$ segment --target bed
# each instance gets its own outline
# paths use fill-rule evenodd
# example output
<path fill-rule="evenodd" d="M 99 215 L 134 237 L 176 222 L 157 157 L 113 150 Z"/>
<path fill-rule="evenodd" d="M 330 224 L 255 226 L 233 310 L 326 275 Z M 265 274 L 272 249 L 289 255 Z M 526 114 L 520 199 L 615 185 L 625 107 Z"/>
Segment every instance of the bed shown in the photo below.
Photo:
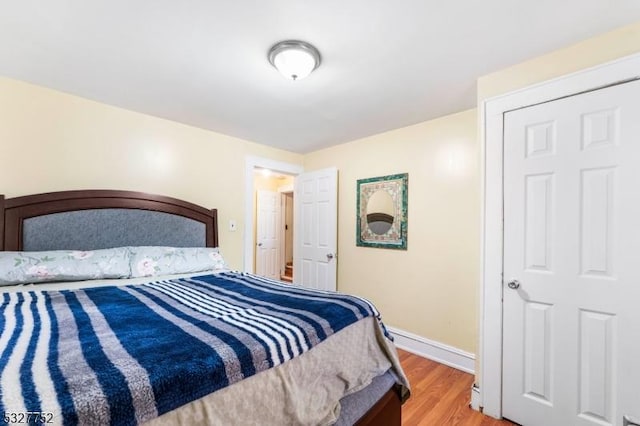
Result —
<path fill-rule="evenodd" d="M 363 299 L 335 293 L 314 291 L 222 268 L 217 271 L 200 271 L 177 275 L 3 286 L 0 325 L 0 411 L 15 415 L 31 411 L 51 414 L 50 422 L 69 424 L 277 424 L 400 425 L 402 404 L 410 392 L 391 340 L 373 305 Z M 7 252 L 44 252 L 52 250 L 100 250 L 121 247 L 218 247 L 217 211 L 169 197 L 126 191 L 93 190 L 57 192 L 7 199 L 0 195 L 0 250 Z M 47 335 L 46 346 L 39 343 Z M 151 341 L 158 347 L 144 346 Z"/>

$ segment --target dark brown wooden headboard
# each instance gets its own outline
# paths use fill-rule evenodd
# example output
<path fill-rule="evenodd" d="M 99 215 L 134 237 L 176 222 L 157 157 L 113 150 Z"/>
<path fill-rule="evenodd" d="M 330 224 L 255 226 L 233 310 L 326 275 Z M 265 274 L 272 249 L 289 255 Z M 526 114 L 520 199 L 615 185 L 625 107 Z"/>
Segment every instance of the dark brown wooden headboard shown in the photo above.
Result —
<path fill-rule="evenodd" d="M 172 215 L 181 216 L 205 224 L 206 247 L 218 247 L 218 237 L 217 209 L 208 209 L 192 203 L 169 197 L 139 192 L 111 190 L 80 190 L 74 191 L 53 192 L 6 199 L 0 194 L 0 250 L 9 251 L 23 250 L 23 223 L 25 219 L 57 213 L 99 209 L 114 209 L 143 210 L 166 213 Z"/>

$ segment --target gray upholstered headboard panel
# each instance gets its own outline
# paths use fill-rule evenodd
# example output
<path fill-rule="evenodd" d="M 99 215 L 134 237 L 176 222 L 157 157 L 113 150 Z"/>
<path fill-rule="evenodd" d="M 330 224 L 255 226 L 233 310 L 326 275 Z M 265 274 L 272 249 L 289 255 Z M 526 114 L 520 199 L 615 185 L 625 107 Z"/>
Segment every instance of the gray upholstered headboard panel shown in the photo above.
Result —
<path fill-rule="evenodd" d="M 127 246 L 162 246 L 185 247 L 206 247 L 206 229 L 203 223 L 185 217 L 154 211 L 123 209 L 91 209 L 71 212 L 56 213 L 29 218 L 23 221 L 23 250 L 28 251 L 59 250 L 91 250 Z"/>
<path fill-rule="evenodd" d="M 86 250 L 124 246 L 157 245 L 183 247 L 218 247 L 217 224 L 217 210 L 204 208 L 188 202 L 168 197 L 129 191 L 90 190 L 57 192 L 7 199 L 0 195 L 0 250 L 21 250 L 32 251 L 65 249 Z"/>

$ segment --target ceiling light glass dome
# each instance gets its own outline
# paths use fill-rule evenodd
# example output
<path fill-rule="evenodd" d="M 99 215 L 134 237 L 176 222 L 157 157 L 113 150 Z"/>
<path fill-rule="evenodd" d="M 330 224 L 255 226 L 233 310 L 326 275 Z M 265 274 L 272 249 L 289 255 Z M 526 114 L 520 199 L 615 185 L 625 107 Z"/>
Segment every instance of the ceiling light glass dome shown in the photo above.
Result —
<path fill-rule="evenodd" d="M 293 80 L 299 80 L 306 77 L 320 65 L 321 60 L 320 55 L 317 49 L 308 43 L 296 40 L 289 40 L 278 43 L 271 48 L 268 55 L 270 63 L 283 75 L 287 78 Z"/>

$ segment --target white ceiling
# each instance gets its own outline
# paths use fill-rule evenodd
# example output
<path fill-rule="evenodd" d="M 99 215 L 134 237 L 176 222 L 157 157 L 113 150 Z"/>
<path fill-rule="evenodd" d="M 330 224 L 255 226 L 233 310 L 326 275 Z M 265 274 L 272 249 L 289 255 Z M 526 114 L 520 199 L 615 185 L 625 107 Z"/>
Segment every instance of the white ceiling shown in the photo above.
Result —
<path fill-rule="evenodd" d="M 476 78 L 482 75 L 640 19 L 640 1 L 636 0 L 320 0 L 46 0 L 0 0 L 0 75 L 20 79 L 107 103 L 284 149 L 302 153 L 474 107 Z M 323 63 L 309 78 L 292 83 L 273 70 L 266 58 L 270 46 L 284 39 L 302 39 L 315 45 L 321 52 Z"/>

